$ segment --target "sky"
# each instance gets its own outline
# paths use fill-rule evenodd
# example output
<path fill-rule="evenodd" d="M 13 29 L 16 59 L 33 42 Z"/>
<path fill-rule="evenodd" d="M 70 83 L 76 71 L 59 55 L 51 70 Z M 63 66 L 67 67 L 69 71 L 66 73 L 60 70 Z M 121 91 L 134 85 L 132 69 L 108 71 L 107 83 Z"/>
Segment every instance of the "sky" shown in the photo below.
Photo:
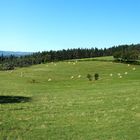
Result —
<path fill-rule="evenodd" d="M 19 51 L 34 52 L 39 51 L 58 50 L 72 48 L 89 48 L 93 47 L 102 48 L 107 48 L 118 45 L 125 44 L 135 44 L 140 43 L 140 0 L 0 0 L 0 50 L 11 51 Z"/>

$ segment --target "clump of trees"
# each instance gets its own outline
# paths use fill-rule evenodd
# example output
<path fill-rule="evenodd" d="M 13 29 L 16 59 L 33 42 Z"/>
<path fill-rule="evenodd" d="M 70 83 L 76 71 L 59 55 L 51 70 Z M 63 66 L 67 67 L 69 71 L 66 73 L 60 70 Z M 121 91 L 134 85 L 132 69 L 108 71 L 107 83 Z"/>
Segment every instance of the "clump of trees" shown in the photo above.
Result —
<path fill-rule="evenodd" d="M 127 62 L 134 62 L 140 59 L 140 45 L 120 45 L 122 46 L 118 46 L 118 49 L 113 55 L 116 61 Z"/>
<path fill-rule="evenodd" d="M 95 80 L 99 80 L 99 74 L 97 73 L 95 73 L 94 76 L 90 74 L 87 74 L 87 77 L 89 81 L 92 81 L 94 79 Z M 93 77 L 94 77 L 94 78 L 93 79 Z"/>

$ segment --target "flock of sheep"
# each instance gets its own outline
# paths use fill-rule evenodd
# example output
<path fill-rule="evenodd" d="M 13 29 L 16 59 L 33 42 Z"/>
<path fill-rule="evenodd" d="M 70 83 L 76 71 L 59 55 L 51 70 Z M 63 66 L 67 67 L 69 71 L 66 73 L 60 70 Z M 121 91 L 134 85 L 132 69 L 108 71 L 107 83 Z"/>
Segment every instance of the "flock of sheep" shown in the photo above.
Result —
<path fill-rule="evenodd" d="M 123 73 L 124 74 L 119 73 L 117 73 L 118 78 L 122 78 L 123 76 L 123 74 L 126 75 L 128 75 L 128 72 L 127 71 Z M 69 79 L 80 78 L 83 76 L 81 75 L 79 75 L 75 77 L 73 75 L 69 77 L 71 78 Z M 75 64 L 79 61 L 74 61 L 76 62 L 68 62 L 68 64 L 72 64 L 71 63 L 74 65 L 77 65 Z M 110 73 L 110 77 L 113 77 L 114 74 Z M 134 67 L 131 69 L 134 71 L 137 69 Z M 50 77 L 48 80 L 49 82 L 53 80 L 51 79 Z M 52 65 L 53 63 L 55 67 L 56 65 L 56 64 L 52 62 Z M 128 67 L 130 67 L 130 64 L 128 64 Z M 48 65 L 47 66 L 48 68 Z"/>
<path fill-rule="evenodd" d="M 110 77 L 114 77 L 112 76 L 117 75 L 119 79 L 120 78 L 123 78 L 123 75 L 128 75 L 128 72 L 127 71 L 122 74 L 120 73 L 115 74 L 111 73 L 110 74 L 109 73 Z M 83 77 L 81 76 L 83 75 L 78 75 L 75 77 L 72 75 L 71 77 L 70 75 L 70 79 L 79 78 Z M 76 65 L 77 61 L 73 62 L 69 62 L 71 61 L 67 62 L 69 64 Z M 52 78 L 48 78 L 48 82 L 52 81 Z M 21 72 L 20 75 L 20 77 L 23 77 L 23 72 Z M 134 67 L 131 69 L 134 71 L 137 69 Z M 55 67 L 57 64 L 53 62 L 52 63 Z M 130 67 L 130 64 L 126 65 L 129 67 Z M 13 71 L 10 71 L 11 74 Z M 50 65 L 46 65 L 47 67 Z"/>
<path fill-rule="evenodd" d="M 121 78 L 122 78 L 122 74 L 121 73 L 117 73 L 118 77 Z M 134 71 L 137 69 L 134 67 L 131 69 Z M 128 73 L 129 72 L 124 72 L 124 75 L 127 75 Z M 112 77 L 113 75 L 111 72 L 110 76 Z M 130 65 L 131 64 L 128 64 L 128 68 Z"/>

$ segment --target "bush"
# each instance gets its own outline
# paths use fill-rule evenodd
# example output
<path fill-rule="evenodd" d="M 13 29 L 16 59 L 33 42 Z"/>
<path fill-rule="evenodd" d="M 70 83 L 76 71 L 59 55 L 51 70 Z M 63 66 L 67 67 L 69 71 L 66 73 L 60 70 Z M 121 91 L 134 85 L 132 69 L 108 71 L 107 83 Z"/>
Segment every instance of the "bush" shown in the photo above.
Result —
<path fill-rule="evenodd" d="M 11 63 L 5 63 L 1 65 L 0 68 L 2 70 L 14 70 L 14 65 Z"/>
<path fill-rule="evenodd" d="M 92 81 L 93 80 L 93 76 L 91 74 L 87 74 L 87 79 L 88 77 L 89 81 Z"/>
<path fill-rule="evenodd" d="M 36 83 L 36 81 L 37 80 L 33 79 L 32 78 L 31 83 Z"/>
<path fill-rule="evenodd" d="M 96 72 L 94 76 L 95 80 L 98 80 L 99 78 L 99 74 L 97 73 Z"/>
<path fill-rule="evenodd" d="M 32 79 L 28 81 L 29 83 L 34 84 L 41 83 L 39 81 L 35 79 Z"/>

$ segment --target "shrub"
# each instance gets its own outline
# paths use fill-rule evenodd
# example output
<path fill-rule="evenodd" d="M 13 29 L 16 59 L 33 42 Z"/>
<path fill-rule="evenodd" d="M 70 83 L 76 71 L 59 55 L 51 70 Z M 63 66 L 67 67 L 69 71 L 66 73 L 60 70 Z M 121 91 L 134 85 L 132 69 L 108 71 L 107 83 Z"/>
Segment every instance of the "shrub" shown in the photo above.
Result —
<path fill-rule="evenodd" d="M 99 79 L 99 75 L 100 74 L 96 73 L 94 75 L 95 80 L 98 80 Z"/>
<path fill-rule="evenodd" d="M 93 80 L 93 76 L 91 74 L 87 74 L 87 79 L 88 77 L 89 81 L 92 81 Z"/>
<path fill-rule="evenodd" d="M 37 80 L 33 79 L 32 78 L 31 83 L 36 83 L 36 81 Z"/>
<path fill-rule="evenodd" d="M 1 65 L 0 69 L 3 70 L 14 70 L 14 65 L 11 63 L 5 63 Z"/>

